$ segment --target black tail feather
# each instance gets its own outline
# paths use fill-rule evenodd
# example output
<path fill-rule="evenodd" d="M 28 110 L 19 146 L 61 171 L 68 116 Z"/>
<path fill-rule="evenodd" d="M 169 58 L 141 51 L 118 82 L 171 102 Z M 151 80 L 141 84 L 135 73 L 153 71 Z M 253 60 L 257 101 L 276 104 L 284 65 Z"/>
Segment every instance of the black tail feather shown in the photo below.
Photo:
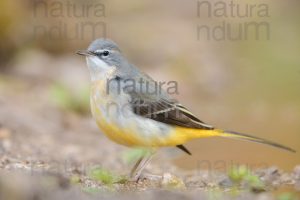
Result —
<path fill-rule="evenodd" d="M 266 140 L 265 139 L 254 136 L 253 136 L 246 134 L 233 131 L 223 131 L 225 137 L 230 137 L 239 139 L 249 141 L 255 142 L 263 144 L 265 144 L 278 148 L 289 151 L 294 153 L 296 152 L 295 150 L 291 148 L 274 142 Z"/>

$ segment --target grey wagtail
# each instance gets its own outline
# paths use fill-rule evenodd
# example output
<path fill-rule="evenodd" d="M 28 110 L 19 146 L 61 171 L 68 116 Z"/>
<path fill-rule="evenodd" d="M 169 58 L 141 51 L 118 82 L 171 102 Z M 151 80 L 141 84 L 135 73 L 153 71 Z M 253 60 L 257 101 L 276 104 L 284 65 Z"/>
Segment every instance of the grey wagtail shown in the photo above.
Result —
<path fill-rule="evenodd" d="M 173 99 L 163 90 L 155 92 L 156 82 L 150 77 L 128 61 L 119 48 L 113 41 L 106 39 L 97 39 L 91 43 L 87 50 L 81 50 L 76 53 L 85 56 L 90 73 L 91 79 L 91 84 L 90 101 L 92 114 L 100 128 L 106 136 L 115 142 L 126 146 L 135 147 L 145 147 L 153 150 L 153 153 L 158 147 L 176 146 L 188 154 L 192 154 L 183 144 L 191 139 L 218 136 L 238 139 L 250 141 L 269 145 L 289 151 L 295 152 L 295 150 L 277 143 L 253 136 L 232 131 L 226 131 L 219 129 L 207 124 L 200 120 L 181 104 L 177 101 Z M 150 154 L 139 159 L 131 171 L 130 177 L 134 180 L 138 179 L 142 171 L 151 158 L 153 154 Z"/>

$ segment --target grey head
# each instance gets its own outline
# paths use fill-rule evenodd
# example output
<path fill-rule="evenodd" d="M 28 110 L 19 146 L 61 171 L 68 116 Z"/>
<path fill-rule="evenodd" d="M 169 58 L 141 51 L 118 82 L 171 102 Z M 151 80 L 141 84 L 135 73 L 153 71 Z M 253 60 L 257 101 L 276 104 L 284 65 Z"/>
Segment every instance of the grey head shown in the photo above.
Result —
<path fill-rule="evenodd" d="M 106 76 L 113 71 L 121 76 L 126 76 L 126 74 L 133 74 L 129 72 L 135 71 L 136 73 L 137 69 L 127 61 L 127 60 L 122 54 L 117 44 L 112 41 L 108 39 L 104 39 L 100 38 L 102 39 L 97 39 L 92 42 L 89 46 L 87 50 L 81 50 L 76 53 L 80 55 L 86 56 L 87 64 L 89 68 L 92 80 L 95 80 L 101 78 L 107 78 Z"/>
<path fill-rule="evenodd" d="M 145 95 L 154 99 L 161 98 L 162 96 L 168 100 L 168 94 L 163 90 L 158 93 L 152 94 L 157 88 L 157 86 L 152 78 L 142 72 L 133 65 L 129 63 L 127 59 L 123 56 L 117 44 L 110 40 L 106 39 L 95 39 L 89 46 L 87 50 L 81 50 L 77 52 L 77 54 L 85 56 L 86 58 L 92 81 L 105 80 L 105 81 L 109 80 L 110 89 L 113 88 L 113 91 L 118 91 L 119 85 L 124 86 L 124 90 L 128 93 L 132 92 L 138 94 L 138 96 Z M 134 86 L 133 91 L 128 91 L 125 86 L 130 83 L 135 83 Z"/>
<path fill-rule="evenodd" d="M 107 53 L 111 53 L 113 51 L 117 51 L 115 52 L 121 53 L 120 49 L 119 48 L 116 43 L 108 39 L 104 39 L 100 38 L 93 41 L 89 46 L 87 50 L 87 51 L 95 53 L 95 54 L 103 57 L 104 58 L 109 56 L 107 55 L 105 54 Z"/>

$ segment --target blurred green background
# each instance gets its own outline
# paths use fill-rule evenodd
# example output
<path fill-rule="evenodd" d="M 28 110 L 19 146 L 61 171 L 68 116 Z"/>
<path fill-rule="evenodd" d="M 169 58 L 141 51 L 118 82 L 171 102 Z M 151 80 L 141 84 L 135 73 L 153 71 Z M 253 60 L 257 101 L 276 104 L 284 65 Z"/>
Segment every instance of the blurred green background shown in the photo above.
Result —
<path fill-rule="evenodd" d="M 218 2 L 224 3 L 228 6 L 230 2 L 238 4 L 241 12 L 245 12 L 245 6 L 266 4 L 269 12 L 268 16 L 260 18 L 254 8 L 252 16 L 244 17 L 209 17 L 203 7 L 200 16 L 196 15 L 199 1 L 191 0 L 142 1 L 138 0 L 121 1 L 113 0 L 102 1 L 58 0 L 45 1 L 23 0 L 0 0 L 0 88 L 10 95 L 0 98 L 14 100 L 18 95 L 24 83 L 30 83 L 33 90 L 26 88 L 26 94 L 34 97 L 36 93 L 44 94 L 44 98 L 35 100 L 51 103 L 48 99 L 54 99 L 54 104 L 66 112 L 74 112 L 81 116 L 89 117 L 88 92 L 89 76 L 84 60 L 73 53 L 80 49 L 85 49 L 94 38 L 107 37 L 117 42 L 130 61 L 159 81 L 177 80 L 179 84 L 179 95 L 173 97 L 178 99 L 204 121 L 217 127 L 243 132 L 275 141 L 296 149 L 299 153 L 293 154 L 265 146 L 246 142 L 216 138 L 212 138 L 192 141 L 186 145 L 193 153 L 192 157 L 184 155 L 174 161 L 181 167 L 190 169 L 200 167 L 220 168 L 219 161 L 223 162 L 225 167 L 233 163 L 243 163 L 255 167 L 274 165 L 287 169 L 291 169 L 300 162 L 300 41 L 300 2 L 295 0 L 243 1 L 211 1 L 211 6 Z M 199 39 L 197 29 L 199 25 L 213 26 L 224 21 L 231 25 L 233 34 L 239 32 L 239 23 L 266 21 L 270 27 L 270 38 L 256 40 L 251 37 L 234 41 L 227 39 L 220 41 Z M 88 25 L 98 25 L 94 32 Z M 255 32 L 249 32 L 250 36 L 254 36 Z M 22 102 L 27 107 L 27 101 Z M 227 7 L 229 13 L 231 8 Z"/>

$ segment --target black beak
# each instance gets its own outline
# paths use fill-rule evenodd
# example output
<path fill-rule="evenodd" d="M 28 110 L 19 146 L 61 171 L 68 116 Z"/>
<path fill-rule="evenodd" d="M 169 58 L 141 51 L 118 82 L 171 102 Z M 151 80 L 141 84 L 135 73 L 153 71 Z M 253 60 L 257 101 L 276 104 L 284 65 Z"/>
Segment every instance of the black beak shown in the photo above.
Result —
<path fill-rule="evenodd" d="M 78 50 L 76 53 L 76 54 L 84 56 L 93 56 L 96 55 L 92 52 L 85 50 Z"/>

